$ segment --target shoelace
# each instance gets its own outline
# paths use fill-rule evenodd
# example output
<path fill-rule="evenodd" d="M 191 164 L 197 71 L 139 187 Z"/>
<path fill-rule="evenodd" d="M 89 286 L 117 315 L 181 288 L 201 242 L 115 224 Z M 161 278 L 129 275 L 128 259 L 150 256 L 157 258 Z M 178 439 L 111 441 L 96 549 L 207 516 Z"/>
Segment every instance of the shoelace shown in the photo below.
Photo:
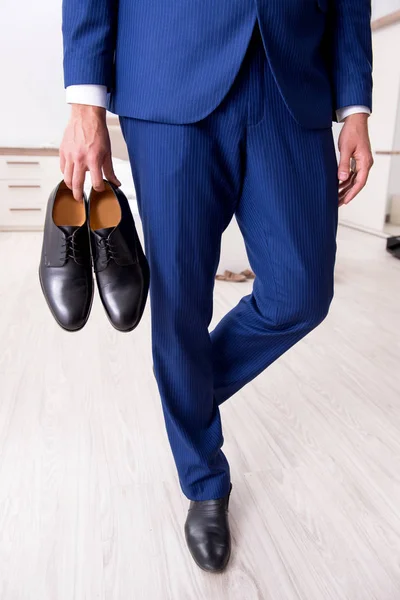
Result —
<path fill-rule="evenodd" d="M 65 242 L 62 246 L 62 250 L 65 255 L 66 260 L 72 259 L 77 265 L 83 266 L 83 262 L 80 250 L 74 238 L 74 234 L 65 237 Z"/>
<path fill-rule="evenodd" d="M 103 254 L 104 260 L 107 266 L 111 260 L 115 260 L 118 258 L 118 254 L 115 248 L 109 238 L 102 238 L 98 241 L 98 245 L 101 253 Z"/>

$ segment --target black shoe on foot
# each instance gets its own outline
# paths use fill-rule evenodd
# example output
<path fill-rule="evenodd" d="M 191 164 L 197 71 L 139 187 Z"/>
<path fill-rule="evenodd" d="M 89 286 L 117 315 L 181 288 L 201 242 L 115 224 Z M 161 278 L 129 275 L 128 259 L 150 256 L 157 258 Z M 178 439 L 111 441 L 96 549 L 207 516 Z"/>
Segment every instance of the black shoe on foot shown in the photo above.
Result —
<path fill-rule="evenodd" d="M 203 501 L 191 501 L 185 526 L 185 535 L 188 547 L 193 558 L 197 565 L 204 570 L 209 572 L 218 573 L 223 571 L 227 565 L 230 557 L 231 549 L 231 541 L 228 517 L 228 507 L 230 494 L 232 489 L 232 484 L 229 492 L 225 497 L 218 499 Z"/>
<path fill-rule="evenodd" d="M 52 191 L 48 201 L 44 230 L 42 251 L 39 269 L 39 277 L 42 290 L 50 310 L 57 323 L 64 329 L 70 331 L 77 331 L 85 325 L 91 310 L 94 289 L 91 264 L 89 235 L 85 200 L 77 202 L 74 198 L 72 193 L 63 181 Z"/>

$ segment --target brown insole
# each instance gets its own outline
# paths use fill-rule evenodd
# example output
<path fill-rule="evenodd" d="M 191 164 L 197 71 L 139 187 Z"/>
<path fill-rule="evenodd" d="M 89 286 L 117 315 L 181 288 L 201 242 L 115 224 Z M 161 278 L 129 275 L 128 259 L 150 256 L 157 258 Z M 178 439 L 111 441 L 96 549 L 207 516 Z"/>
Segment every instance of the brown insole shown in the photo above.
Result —
<path fill-rule="evenodd" d="M 53 207 L 53 221 L 58 226 L 79 226 L 83 225 L 86 219 L 85 206 L 83 202 L 79 202 L 75 200 L 71 192 L 65 185 L 61 185 L 58 191 Z"/>
<path fill-rule="evenodd" d="M 101 192 L 92 191 L 90 201 L 90 228 L 93 230 L 116 227 L 120 223 L 121 217 L 121 211 L 119 203 L 113 192 L 105 181 L 105 191 Z"/>

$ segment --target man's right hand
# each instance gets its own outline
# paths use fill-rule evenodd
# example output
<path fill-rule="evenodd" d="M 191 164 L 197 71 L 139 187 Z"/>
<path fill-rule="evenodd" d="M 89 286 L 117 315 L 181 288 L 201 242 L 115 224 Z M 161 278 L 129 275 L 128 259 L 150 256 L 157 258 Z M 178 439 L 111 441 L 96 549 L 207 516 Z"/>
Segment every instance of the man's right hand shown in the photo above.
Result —
<path fill-rule="evenodd" d="M 99 107 L 77 104 L 73 104 L 70 120 L 64 134 L 63 140 L 60 147 L 60 165 L 66 185 L 72 190 L 74 198 L 78 201 L 82 201 L 85 176 L 86 171 L 90 171 L 92 186 L 97 191 L 104 191 L 103 176 L 119 188 L 121 184 L 114 173 L 112 162 L 110 140 L 106 122 L 106 109 Z"/>

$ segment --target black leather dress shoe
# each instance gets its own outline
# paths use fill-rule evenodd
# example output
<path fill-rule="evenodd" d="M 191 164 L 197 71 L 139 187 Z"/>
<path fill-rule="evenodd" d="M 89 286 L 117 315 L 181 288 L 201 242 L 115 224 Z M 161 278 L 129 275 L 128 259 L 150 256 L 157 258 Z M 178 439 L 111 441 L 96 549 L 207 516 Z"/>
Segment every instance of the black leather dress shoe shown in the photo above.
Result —
<path fill-rule="evenodd" d="M 185 535 L 188 547 L 194 560 L 198 566 L 204 570 L 211 572 L 218 573 L 223 571 L 227 565 L 230 557 L 231 549 L 231 541 L 228 517 L 228 509 L 229 499 L 232 487 L 232 484 L 229 493 L 224 497 L 220 499 L 201 501 L 191 501 L 185 526 Z"/>
<path fill-rule="evenodd" d="M 46 213 L 41 259 L 39 269 L 39 277 L 43 293 L 52 314 L 59 325 L 64 329 L 70 331 L 76 331 L 82 328 L 86 323 L 90 313 L 94 291 L 91 263 L 89 235 L 85 202 L 77 202 L 73 197 L 72 193 L 62 181 L 52 192 L 49 198 Z"/>
<path fill-rule="evenodd" d="M 91 248 L 97 284 L 101 300 L 111 324 L 118 330 L 125 332 L 132 331 L 139 323 L 145 306 L 148 293 L 150 274 L 148 264 L 142 249 L 128 201 L 123 192 L 109 182 L 105 181 L 105 191 L 99 192 L 92 189 L 89 199 L 89 216 Z"/>

